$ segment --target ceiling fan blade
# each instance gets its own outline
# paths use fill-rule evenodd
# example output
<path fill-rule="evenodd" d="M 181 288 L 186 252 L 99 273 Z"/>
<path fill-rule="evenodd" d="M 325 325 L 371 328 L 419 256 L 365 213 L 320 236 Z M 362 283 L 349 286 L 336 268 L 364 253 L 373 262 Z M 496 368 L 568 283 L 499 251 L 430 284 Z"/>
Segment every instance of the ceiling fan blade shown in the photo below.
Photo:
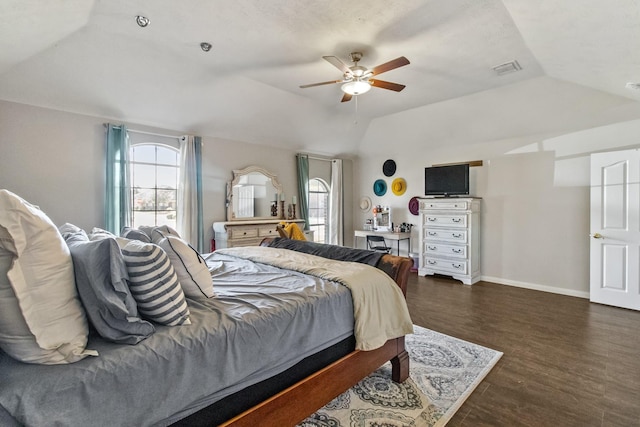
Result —
<path fill-rule="evenodd" d="M 398 92 L 402 91 L 406 86 L 404 85 L 386 81 L 378 80 L 374 80 L 370 79 L 369 82 L 372 86 L 376 87 L 390 90 Z"/>
<path fill-rule="evenodd" d="M 306 88 L 324 85 L 340 83 L 344 81 L 340 80 L 333 80 L 331 81 L 321 82 L 317 83 L 302 85 L 298 87 L 302 88 Z"/>
<path fill-rule="evenodd" d="M 375 75 L 383 73 L 403 66 L 410 64 L 409 60 L 405 56 L 400 57 L 375 67 L 370 71 L 371 75 Z"/>
<path fill-rule="evenodd" d="M 334 56 L 323 56 L 323 60 L 324 59 L 333 65 L 344 73 L 351 73 L 351 71 L 349 67 L 338 58 Z"/>
<path fill-rule="evenodd" d="M 347 102 L 351 100 L 352 99 L 352 95 L 351 95 L 347 93 L 346 92 L 343 96 L 343 99 L 342 97 L 341 102 Z"/>

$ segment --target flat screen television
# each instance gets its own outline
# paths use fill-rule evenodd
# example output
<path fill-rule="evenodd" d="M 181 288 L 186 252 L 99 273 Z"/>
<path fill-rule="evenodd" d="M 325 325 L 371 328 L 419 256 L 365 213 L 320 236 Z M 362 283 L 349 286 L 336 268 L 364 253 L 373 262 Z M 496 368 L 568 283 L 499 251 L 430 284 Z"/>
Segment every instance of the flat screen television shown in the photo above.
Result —
<path fill-rule="evenodd" d="M 425 167 L 425 196 L 443 196 L 445 197 L 469 194 L 469 164 L 458 164 L 454 165 Z"/>

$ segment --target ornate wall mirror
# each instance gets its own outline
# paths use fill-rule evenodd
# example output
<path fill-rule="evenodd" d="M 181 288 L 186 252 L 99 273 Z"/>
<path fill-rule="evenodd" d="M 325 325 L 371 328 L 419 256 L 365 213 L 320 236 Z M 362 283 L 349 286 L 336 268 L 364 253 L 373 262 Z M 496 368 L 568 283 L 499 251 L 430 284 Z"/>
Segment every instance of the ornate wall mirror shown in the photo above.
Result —
<path fill-rule="evenodd" d="M 276 176 L 270 172 L 262 168 L 255 166 L 246 167 L 248 168 L 233 171 L 233 180 L 227 183 L 227 221 L 265 219 L 273 219 L 277 218 L 277 209 L 276 216 L 272 216 L 272 205 L 282 193 L 283 189 Z"/>

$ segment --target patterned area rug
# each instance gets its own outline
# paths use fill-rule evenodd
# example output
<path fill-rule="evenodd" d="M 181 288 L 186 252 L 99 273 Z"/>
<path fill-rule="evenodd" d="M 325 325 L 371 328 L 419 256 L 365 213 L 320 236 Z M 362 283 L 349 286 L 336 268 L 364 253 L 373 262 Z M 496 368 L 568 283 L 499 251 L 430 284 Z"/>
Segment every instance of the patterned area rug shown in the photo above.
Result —
<path fill-rule="evenodd" d="M 498 361 L 503 353 L 414 325 L 414 334 L 406 337 L 406 345 L 410 358 L 410 377 L 404 384 L 398 384 L 391 381 L 391 367 L 390 362 L 383 366 L 301 423 L 301 427 L 328 427 L 349 426 L 357 427 L 444 426 L 471 393 Z"/>

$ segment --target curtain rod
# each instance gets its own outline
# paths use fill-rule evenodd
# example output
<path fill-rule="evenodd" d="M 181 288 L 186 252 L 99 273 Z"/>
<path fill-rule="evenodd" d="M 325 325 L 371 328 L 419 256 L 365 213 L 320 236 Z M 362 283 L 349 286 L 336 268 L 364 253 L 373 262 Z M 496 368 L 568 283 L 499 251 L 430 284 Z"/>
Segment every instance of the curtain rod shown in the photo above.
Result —
<path fill-rule="evenodd" d="M 178 136 L 174 135 L 169 135 L 156 133 L 137 130 L 127 128 L 127 132 L 130 132 L 140 134 L 170 138 L 174 138 L 178 139 L 182 138 L 182 135 Z M 122 129 L 121 128 L 121 126 L 114 126 L 114 128 Z"/>
<path fill-rule="evenodd" d="M 308 157 L 309 159 L 318 160 L 326 161 L 331 162 L 332 160 L 333 159 L 318 157 L 300 153 L 300 155 L 302 155 Z"/>
<path fill-rule="evenodd" d="M 169 135 L 143 131 L 135 130 L 131 129 L 127 129 L 128 132 L 147 135 L 156 136 L 162 137 L 179 139 L 183 137 L 181 136 Z"/>

